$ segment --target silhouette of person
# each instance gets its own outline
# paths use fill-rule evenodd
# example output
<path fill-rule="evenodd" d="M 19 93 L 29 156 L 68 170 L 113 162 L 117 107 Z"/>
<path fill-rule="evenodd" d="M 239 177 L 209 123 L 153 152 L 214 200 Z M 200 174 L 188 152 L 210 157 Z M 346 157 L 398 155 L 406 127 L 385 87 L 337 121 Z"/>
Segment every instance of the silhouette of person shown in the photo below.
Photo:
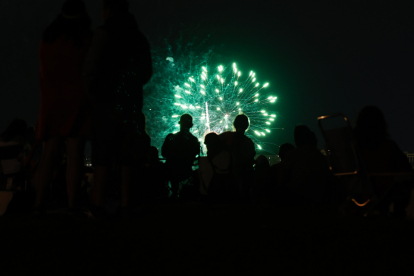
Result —
<path fill-rule="evenodd" d="M 315 135 L 306 125 L 296 125 L 294 132 L 294 140 L 296 145 L 296 149 L 291 150 L 286 159 L 285 167 L 288 171 L 291 177 L 287 185 L 290 190 L 300 197 L 316 202 L 322 201 L 325 195 L 326 185 L 330 178 L 330 173 L 326 157 L 323 155 L 317 147 L 317 140 Z"/>
<path fill-rule="evenodd" d="M 245 135 L 245 133 L 250 125 L 248 117 L 244 114 L 240 114 L 236 116 L 233 125 L 236 132 L 225 132 L 219 135 L 224 143 L 227 150 L 231 153 L 232 159 L 232 171 L 239 184 L 239 194 L 242 196 L 246 196 L 251 187 L 252 183 L 254 180 L 254 170 L 253 166 L 255 162 L 254 158 L 256 153 L 253 141 Z"/>
<path fill-rule="evenodd" d="M 388 173 L 411 172 L 412 168 L 406 156 L 394 141 L 390 139 L 388 132 L 388 127 L 382 112 L 377 106 L 364 106 L 357 115 L 354 133 L 357 145 L 360 150 L 367 169 L 368 173 Z M 394 201 L 394 213 L 401 216 L 405 216 L 405 207 L 408 205 L 412 183 L 408 183 L 411 177 L 409 175 L 407 180 L 399 183 L 395 182 L 395 176 L 372 176 L 371 179 L 377 194 L 381 198 L 387 195 L 387 191 L 392 190 L 389 195 L 398 199 Z M 383 213 L 388 212 L 391 201 L 384 201 L 380 205 L 380 209 Z"/>
<path fill-rule="evenodd" d="M 91 145 L 92 149 L 92 160 L 95 170 L 91 212 L 93 217 L 105 216 L 104 206 L 105 190 L 109 177 L 109 169 L 113 163 L 121 165 L 121 210 L 127 210 L 129 205 L 128 192 L 132 178 L 132 171 L 134 160 L 133 152 L 129 149 L 136 147 L 137 140 L 147 141 L 147 139 L 138 139 L 137 136 L 145 135 L 145 120 L 142 113 L 143 95 L 143 87 L 150 79 L 152 75 L 152 63 L 149 42 L 139 29 L 135 18 L 129 11 L 129 0 L 103 0 L 102 15 L 104 24 L 95 30 L 91 47 L 87 55 L 83 75 L 86 86 L 94 104 L 91 127 L 92 133 Z"/>
<path fill-rule="evenodd" d="M 211 160 L 212 159 L 219 154 L 224 150 L 224 145 L 221 140 L 218 134 L 214 132 L 209 132 L 205 137 L 204 144 L 206 145 L 207 153 L 207 158 L 208 156 Z"/>
<path fill-rule="evenodd" d="M 268 198 L 272 200 L 281 200 L 277 197 L 283 198 L 285 190 L 285 186 L 290 180 L 291 176 L 288 169 L 286 167 L 286 161 L 291 151 L 295 149 L 293 145 L 289 143 L 283 143 L 279 148 L 278 155 L 280 159 L 279 163 L 273 165 L 266 169 L 264 169 L 262 174 L 259 178 L 257 185 L 257 190 L 253 192 L 255 192 L 255 197 L 264 197 Z"/>
<path fill-rule="evenodd" d="M 166 158 L 166 164 L 171 185 L 172 196 L 173 198 L 178 196 L 179 182 L 189 178 L 192 174 L 192 167 L 197 155 L 200 155 L 200 144 L 197 138 L 189 132 L 193 125 L 192 120 L 192 116 L 188 114 L 183 114 L 180 118 L 179 122 L 180 126 L 180 131 L 174 134 L 168 134 L 162 146 L 162 156 Z"/>
<path fill-rule="evenodd" d="M 54 167 L 59 154 L 59 148 L 66 139 L 67 157 L 67 163 L 66 176 L 69 212 L 73 212 L 76 192 L 81 183 L 81 179 L 85 138 L 89 135 L 90 111 L 90 106 L 87 95 L 81 76 L 81 72 L 86 54 L 91 42 L 92 32 L 90 28 L 91 21 L 86 11 L 84 2 L 80 0 L 68 0 L 63 4 L 61 12 L 55 20 L 47 27 L 43 33 L 39 49 L 40 69 L 40 110 L 36 130 L 36 138 L 43 141 L 42 155 L 39 162 L 36 185 L 35 215 L 41 212 L 45 189 L 52 180 Z"/>

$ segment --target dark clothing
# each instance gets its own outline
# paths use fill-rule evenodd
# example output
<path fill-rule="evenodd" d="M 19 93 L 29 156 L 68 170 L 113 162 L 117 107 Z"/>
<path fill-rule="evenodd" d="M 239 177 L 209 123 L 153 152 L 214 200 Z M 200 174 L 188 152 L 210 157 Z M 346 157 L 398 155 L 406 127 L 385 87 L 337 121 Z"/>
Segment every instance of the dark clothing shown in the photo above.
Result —
<path fill-rule="evenodd" d="M 96 104 L 95 107 L 93 117 L 91 147 L 92 145 L 92 163 L 96 166 L 109 166 L 114 163 L 126 166 L 136 164 L 146 153 L 150 146 L 150 138 L 145 131 L 141 130 L 142 131 L 137 130 L 135 125 L 131 123 L 124 123 L 124 114 L 119 110 L 115 110 L 111 104 Z"/>
<path fill-rule="evenodd" d="M 254 158 L 256 153 L 253 141 L 249 138 L 243 134 L 235 132 L 225 132 L 219 135 L 220 139 L 224 142 L 226 149 L 231 153 L 232 159 L 232 172 L 239 184 L 240 190 L 240 194 L 243 195 L 247 194 L 249 192 L 254 181 L 254 171 L 253 166 L 255 161 Z"/>
<path fill-rule="evenodd" d="M 92 156 L 94 165 L 108 166 L 112 161 L 124 165 L 131 165 L 134 159 L 141 158 L 149 147 L 149 138 L 145 131 L 145 118 L 142 113 L 143 93 L 143 87 L 149 80 L 152 74 L 152 67 L 150 50 L 148 41 L 138 28 L 134 17 L 130 12 L 110 17 L 104 24 L 95 31 L 92 44 L 86 59 L 83 76 L 89 94 L 93 96 L 94 108 L 92 118 Z"/>
<path fill-rule="evenodd" d="M 305 198 L 311 199 L 315 201 L 320 201 L 324 199 L 327 186 L 331 178 L 331 174 L 329 168 L 327 159 L 316 146 L 310 145 L 303 145 L 291 151 L 283 165 L 284 169 L 288 171 L 291 177 L 287 186 L 291 191 Z"/>
<path fill-rule="evenodd" d="M 115 16 L 108 19 L 103 26 L 98 28 L 95 33 L 90 56 L 99 55 L 95 63 L 95 68 L 84 68 L 88 71 L 84 74 L 91 74 L 91 71 L 95 71 L 95 77 L 89 82 L 89 93 L 94 96 L 95 103 L 109 103 L 125 105 L 132 103 L 136 104 L 139 109 L 142 110 L 143 92 L 142 87 L 148 82 L 152 74 L 152 68 L 150 48 L 148 41 L 138 28 L 137 24 L 133 15 L 129 13 L 123 15 Z"/>
<path fill-rule="evenodd" d="M 192 173 L 192 167 L 197 155 L 201 154 L 200 153 L 200 144 L 197 138 L 188 131 L 183 130 L 175 134 L 168 134 L 162 146 L 162 156 L 166 158 L 166 162 L 170 177 L 170 179 L 178 180 L 179 181 L 184 180 L 189 177 Z"/>
<path fill-rule="evenodd" d="M 66 136 L 89 135 L 90 113 L 90 105 L 81 75 L 86 53 L 90 45 L 91 41 L 90 37 L 85 36 L 83 45 L 80 49 L 76 46 L 73 40 L 68 40 L 64 34 L 52 43 L 47 43 L 42 40 L 39 48 L 40 70 L 40 107 L 38 120 L 36 128 L 36 139 L 46 140 L 54 136 Z"/>
<path fill-rule="evenodd" d="M 381 143 L 376 147 L 365 147 L 358 143 L 360 149 L 362 154 L 363 160 L 365 162 L 368 173 L 391 173 L 412 172 L 412 167 L 408 160 L 407 156 L 403 153 L 395 142 L 387 139 Z M 392 175 L 388 176 L 372 176 L 371 178 L 378 196 L 382 196 L 388 193 L 386 192 L 393 187 L 396 182 L 396 177 Z M 407 179 L 410 179 L 409 175 Z M 402 181 L 406 179 L 403 178 Z"/>

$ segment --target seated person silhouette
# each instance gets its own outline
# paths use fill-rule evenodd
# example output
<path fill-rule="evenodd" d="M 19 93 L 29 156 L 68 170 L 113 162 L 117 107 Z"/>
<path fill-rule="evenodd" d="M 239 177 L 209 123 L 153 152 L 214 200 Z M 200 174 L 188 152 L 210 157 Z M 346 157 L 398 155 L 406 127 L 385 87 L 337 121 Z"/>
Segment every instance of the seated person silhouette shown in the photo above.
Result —
<path fill-rule="evenodd" d="M 238 114 L 235 119 L 233 125 L 236 131 L 234 132 L 225 132 L 219 135 L 224 144 L 226 149 L 232 154 L 232 171 L 239 184 L 239 192 L 241 196 L 246 196 L 250 190 L 251 186 L 254 181 L 254 171 L 253 166 L 255 162 L 254 158 L 256 153 L 253 141 L 244 134 L 248 130 L 249 124 L 249 118 L 244 114 Z"/>
<path fill-rule="evenodd" d="M 378 173 L 395 173 L 412 172 L 412 168 L 406 156 L 394 141 L 390 139 L 388 132 L 388 127 L 382 112 L 377 106 L 365 106 L 359 113 L 357 117 L 354 132 L 356 143 L 361 152 L 363 160 L 369 173 L 373 174 Z M 370 177 L 378 197 L 383 198 L 389 198 L 381 203 L 379 211 L 383 214 L 388 213 L 390 203 L 394 201 L 394 215 L 401 216 L 406 216 L 405 208 L 407 207 L 410 197 L 410 191 L 412 187 L 412 177 L 408 174 L 407 176 L 403 176 L 396 177 L 395 175 L 383 176 L 374 176 Z"/>
<path fill-rule="evenodd" d="M 283 143 L 279 148 L 278 155 L 280 159 L 280 162 L 269 167 L 264 169 L 258 177 L 256 185 L 253 191 L 255 200 L 259 200 L 261 198 L 266 198 L 272 201 L 278 201 L 278 196 L 283 197 L 283 190 L 291 177 L 286 167 L 286 160 L 289 155 L 295 148 L 292 144 L 288 143 Z"/>
<path fill-rule="evenodd" d="M 25 121 L 21 119 L 14 119 L 8 126 L 4 132 L 0 136 L 0 170 L 7 178 L 6 189 L 9 190 L 16 188 L 13 182 L 17 178 L 22 177 L 22 175 L 19 175 L 22 169 L 23 153 L 23 149 L 26 142 L 27 134 L 27 125 Z"/>
<path fill-rule="evenodd" d="M 317 140 L 315 135 L 306 125 L 299 125 L 295 127 L 294 134 L 295 143 L 297 148 L 292 150 L 287 157 L 285 165 L 286 170 L 290 173 L 291 177 L 287 185 L 290 191 L 300 197 L 308 199 L 314 202 L 321 202 L 325 195 L 326 186 L 331 176 L 328 164 L 327 159 L 317 147 Z"/>
<path fill-rule="evenodd" d="M 207 151 L 207 157 L 200 157 L 199 162 L 199 171 L 200 187 L 199 192 L 204 195 L 209 195 L 214 197 L 221 196 L 225 197 L 232 192 L 228 188 L 232 185 L 232 181 L 231 162 L 231 153 L 226 149 L 224 144 L 217 133 L 211 132 L 205 136 L 204 144 L 206 145 Z M 223 194 L 223 188 L 227 189 Z"/>
<path fill-rule="evenodd" d="M 178 197 L 179 182 L 188 179 L 192 174 L 192 167 L 197 155 L 200 155 L 200 144 L 197 138 L 189 132 L 193 125 L 192 120 L 192 116 L 188 114 L 183 114 L 180 118 L 179 122 L 180 126 L 180 131 L 174 134 L 168 134 L 162 146 L 162 156 L 166 158 L 166 164 L 168 175 L 171 185 L 172 198 Z"/>

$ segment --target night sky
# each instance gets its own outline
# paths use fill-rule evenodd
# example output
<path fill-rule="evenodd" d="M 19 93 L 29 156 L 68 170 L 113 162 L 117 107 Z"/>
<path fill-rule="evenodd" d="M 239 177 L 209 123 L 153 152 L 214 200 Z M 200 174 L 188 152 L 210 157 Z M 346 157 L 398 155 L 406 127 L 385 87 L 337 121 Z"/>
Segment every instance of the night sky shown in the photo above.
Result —
<path fill-rule="evenodd" d="M 148 38 L 153 47 L 158 47 L 162 38 L 169 38 L 172 43 L 181 31 L 191 30 L 193 36 L 203 39 L 209 36 L 205 48 L 213 47 L 222 58 L 224 64 L 236 62 L 242 72 L 256 71 L 259 83 L 270 82 L 269 90 L 279 98 L 273 107 L 278 116 L 276 126 L 285 130 L 275 130 L 265 141 L 279 145 L 286 142 L 293 142 L 293 129 L 296 124 L 306 124 L 317 134 L 320 149 L 324 144 L 316 123 L 318 116 L 341 112 L 348 116 L 353 124 L 357 112 L 365 105 L 376 105 L 383 110 L 390 128 L 391 138 L 395 140 L 402 150 L 414 152 L 413 109 L 414 76 L 413 1 L 398 1 L 363 3 L 359 1 L 345 1 L 317 4 L 312 1 L 216 1 L 161 0 L 137 1 L 132 0 L 131 11 L 135 16 L 142 31 Z M 38 82 L 39 66 L 37 53 L 42 31 L 57 16 L 64 0 L 0 0 L 1 65 L 0 70 L 1 108 L 0 131 L 15 117 L 23 118 L 31 125 L 35 125 L 39 109 L 39 86 Z M 94 28 L 102 24 L 100 13 L 101 5 L 100 0 L 85 0 Z"/>

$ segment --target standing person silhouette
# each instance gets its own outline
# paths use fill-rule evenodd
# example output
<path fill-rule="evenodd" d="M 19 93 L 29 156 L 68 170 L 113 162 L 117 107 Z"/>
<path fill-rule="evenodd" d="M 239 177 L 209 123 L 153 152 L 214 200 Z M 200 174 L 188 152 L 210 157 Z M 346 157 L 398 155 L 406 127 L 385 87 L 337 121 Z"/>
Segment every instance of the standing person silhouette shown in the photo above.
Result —
<path fill-rule="evenodd" d="M 108 184 L 110 167 L 113 163 L 121 166 L 121 210 L 127 211 L 129 204 L 128 193 L 132 178 L 132 170 L 134 162 L 133 148 L 137 146 L 138 141 L 146 141 L 146 146 L 150 147 L 148 139 L 144 139 L 145 135 L 145 120 L 142 113 L 143 97 L 143 87 L 150 79 L 152 75 L 152 65 L 150 49 L 148 41 L 139 29 L 135 18 L 129 11 L 129 0 L 103 0 L 102 16 L 104 24 L 95 30 L 92 44 L 87 56 L 83 75 L 88 91 L 94 105 L 91 128 L 92 132 L 91 144 L 92 148 L 92 161 L 95 169 L 92 201 L 91 216 L 95 218 L 101 218 L 107 216 L 104 208 L 105 188 Z"/>
<path fill-rule="evenodd" d="M 188 114 L 183 114 L 180 118 L 179 122 L 180 126 L 180 131 L 175 134 L 168 134 L 162 146 L 162 156 L 166 158 L 166 163 L 169 179 L 171 183 L 172 198 L 176 198 L 178 196 L 179 182 L 187 179 L 192 175 L 192 167 L 197 155 L 200 155 L 200 144 L 197 138 L 189 132 L 193 125 L 192 120 L 192 116 Z"/>
<path fill-rule="evenodd" d="M 251 189 L 254 179 L 254 171 L 253 166 L 255 161 L 254 158 L 256 153 L 253 141 L 244 134 L 250 126 L 249 119 L 246 114 L 240 114 L 236 116 L 233 125 L 236 131 L 232 132 L 228 131 L 219 135 L 226 147 L 231 153 L 232 157 L 232 171 L 239 184 L 239 190 L 238 192 L 241 197 L 246 197 Z"/>
<path fill-rule="evenodd" d="M 40 110 L 36 130 L 36 139 L 43 141 L 43 149 L 39 164 L 36 182 L 35 214 L 41 213 L 44 208 L 44 193 L 46 188 L 52 180 L 54 167 L 59 153 L 59 149 L 64 140 L 66 140 L 67 156 L 66 183 L 67 181 L 68 205 L 70 214 L 76 213 L 74 203 L 76 191 L 81 182 L 82 163 L 85 141 L 85 137 L 89 134 L 90 106 L 85 88 L 81 77 L 81 73 L 86 53 L 91 43 L 92 33 L 90 28 L 91 22 L 82 0 L 68 0 L 63 4 L 61 12 L 55 20 L 47 27 L 43 33 L 39 49 L 40 69 Z"/>

